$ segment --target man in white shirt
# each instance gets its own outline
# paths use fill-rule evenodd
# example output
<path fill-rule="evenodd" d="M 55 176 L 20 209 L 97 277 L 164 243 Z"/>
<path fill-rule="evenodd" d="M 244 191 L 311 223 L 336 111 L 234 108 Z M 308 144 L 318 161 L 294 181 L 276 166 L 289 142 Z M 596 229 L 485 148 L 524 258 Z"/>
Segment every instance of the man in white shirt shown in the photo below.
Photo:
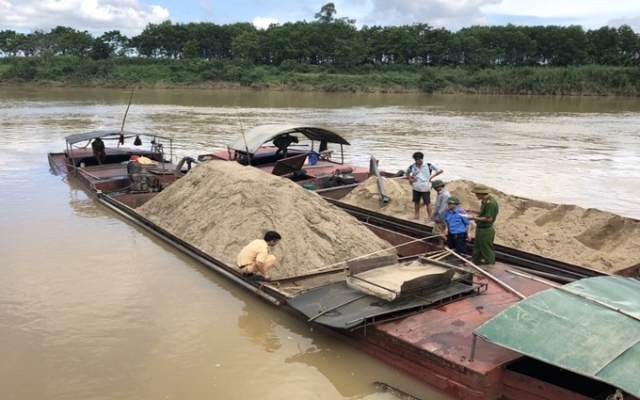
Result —
<path fill-rule="evenodd" d="M 426 222 L 429 222 L 433 211 L 430 198 L 431 181 L 437 176 L 443 173 L 444 171 L 435 165 L 424 161 L 424 154 L 421 152 L 415 152 L 412 156 L 415 162 L 407 170 L 407 176 L 412 185 L 414 208 L 414 219 L 419 221 L 420 202 L 422 198 L 427 210 L 427 217 Z"/>

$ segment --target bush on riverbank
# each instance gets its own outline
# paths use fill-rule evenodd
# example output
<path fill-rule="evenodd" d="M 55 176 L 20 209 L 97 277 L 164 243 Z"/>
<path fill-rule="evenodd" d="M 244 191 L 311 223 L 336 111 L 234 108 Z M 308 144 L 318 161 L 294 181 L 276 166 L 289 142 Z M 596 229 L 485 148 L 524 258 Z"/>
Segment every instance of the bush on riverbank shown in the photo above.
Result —
<path fill-rule="evenodd" d="M 236 60 L 162 59 L 132 57 L 97 60 L 72 56 L 34 57 L 8 57 L 0 59 L 0 84 L 20 84 L 101 87 L 127 87 L 132 85 L 146 87 L 210 87 L 236 85 L 258 89 L 342 92 L 401 92 L 505 94 L 564 95 L 607 95 L 640 96 L 640 67 L 587 66 L 561 67 L 498 67 L 481 69 L 441 67 L 431 67 L 419 65 L 369 65 L 339 68 L 333 65 L 326 66 L 302 64 L 289 60 L 282 63 L 279 67 L 262 65 L 256 66 L 249 62 Z"/>

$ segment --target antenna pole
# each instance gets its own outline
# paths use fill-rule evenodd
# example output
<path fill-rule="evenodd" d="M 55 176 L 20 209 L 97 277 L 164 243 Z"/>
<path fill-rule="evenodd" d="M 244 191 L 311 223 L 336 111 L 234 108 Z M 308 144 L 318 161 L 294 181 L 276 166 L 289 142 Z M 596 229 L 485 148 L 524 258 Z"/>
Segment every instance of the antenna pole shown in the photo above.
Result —
<path fill-rule="evenodd" d="M 120 132 L 122 133 L 122 130 L 123 131 L 127 115 L 131 104 L 135 87 L 132 87 L 132 88 L 129 101 L 123 119 Z"/>
<path fill-rule="evenodd" d="M 248 146 L 246 139 L 246 137 L 243 129 L 241 120 L 239 114 L 237 106 L 236 109 L 237 116 L 239 120 L 240 127 L 244 142 L 249 166 L 251 165 L 251 157 L 249 153 Z"/>

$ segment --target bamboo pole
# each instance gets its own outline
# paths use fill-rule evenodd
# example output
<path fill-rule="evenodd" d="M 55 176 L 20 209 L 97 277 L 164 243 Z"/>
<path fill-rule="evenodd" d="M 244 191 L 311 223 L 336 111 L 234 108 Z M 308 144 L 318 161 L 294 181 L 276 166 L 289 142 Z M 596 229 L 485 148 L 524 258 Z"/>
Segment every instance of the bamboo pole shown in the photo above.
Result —
<path fill-rule="evenodd" d="M 83 173 L 90 176 L 91 177 L 97 180 L 100 180 L 101 178 L 92 174 L 88 172 L 83 168 L 76 168 L 79 170 Z"/>
<path fill-rule="evenodd" d="M 382 252 L 390 250 L 420 241 L 426 240 L 438 237 L 440 235 L 433 235 L 426 237 L 417 239 L 388 248 L 383 249 L 347 260 L 338 262 L 330 265 L 318 268 L 308 271 L 309 272 L 315 272 L 333 268 L 339 265 L 346 263 L 350 261 L 354 261 L 368 257 Z"/>
<path fill-rule="evenodd" d="M 508 291 L 523 299 L 527 298 L 522 294 L 499 279 L 488 272 L 484 270 L 472 262 L 464 258 L 454 251 L 448 248 L 444 248 L 450 253 L 460 259 L 464 262 L 490 279 Z"/>
<path fill-rule="evenodd" d="M 322 316 L 343 306 L 347 305 L 367 296 L 368 295 L 364 294 L 350 300 L 344 302 L 338 305 L 332 307 L 323 311 L 322 311 L 308 319 L 307 322 L 310 322 Z"/>
<path fill-rule="evenodd" d="M 546 285 L 557 288 L 561 285 L 555 284 L 548 281 L 546 281 L 534 276 L 522 273 L 518 271 L 507 269 L 507 273 L 508 272 L 517 276 L 518 276 L 532 280 Z"/>
<path fill-rule="evenodd" d="M 122 133 L 124 129 L 126 118 L 131 104 L 135 87 L 136 86 L 133 86 L 131 92 L 129 101 L 125 112 L 121 126 L 120 133 Z"/>

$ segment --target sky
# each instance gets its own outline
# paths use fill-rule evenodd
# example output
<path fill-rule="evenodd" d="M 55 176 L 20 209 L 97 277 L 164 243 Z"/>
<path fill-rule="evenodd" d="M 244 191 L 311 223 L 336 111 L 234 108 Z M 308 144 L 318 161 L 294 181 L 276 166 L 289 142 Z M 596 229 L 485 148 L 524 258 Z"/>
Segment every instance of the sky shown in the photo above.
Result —
<path fill-rule="evenodd" d="M 128 36 L 136 36 L 149 24 L 170 20 L 175 23 L 204 22 L 223 24 L 238 22 L 251 22 L 260 28 L 266 28 L 272 23 L 283 23 L 291 21 L 311 21 L 328 0 L 52 0 L 0 0 L 0 30 L 13 30 L 26 33 L 39 29 L 47 31 L 57 26 L 67 26 L 99 36 L 106 31 L 117 30 Z M 505 25 L 509 23 L 520 25 L 581 25 L 586 29 L 593 29 L 608 25 L 616 27 L 625 24 L 630 25 L 636 32 L 640 32 L 640 1 L 636 0 L 333 0 L 338 18 L 356 19 L 357 27 L 379 25 L 407 25 L 418 22 L 455 31 L 463 27 L 474 25 Z"/>

